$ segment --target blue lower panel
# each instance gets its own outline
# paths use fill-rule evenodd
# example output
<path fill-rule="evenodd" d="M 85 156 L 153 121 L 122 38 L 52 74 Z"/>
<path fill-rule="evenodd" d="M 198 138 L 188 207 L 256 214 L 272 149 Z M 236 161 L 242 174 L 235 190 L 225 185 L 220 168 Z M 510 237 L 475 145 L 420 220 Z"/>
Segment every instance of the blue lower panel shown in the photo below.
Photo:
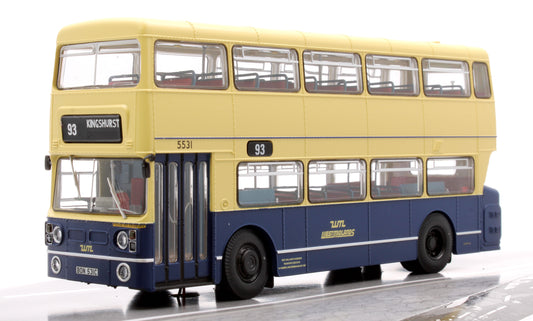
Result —
<path fill-rule="evenodd" d="M 187 279 L 194 279 L 196 276 L 196 264 L 193 260 L 192 262 L 185 262 L 184 265 L 184 278 Z"/>
<path fill-rule="evenodd" d="M 307 272 L 315 272 L 329 270 L 335 270 L 368 265 L 369 260 L 368 255 L 368 246 L 356 246 L 358 247 L 342 248 L 313 251 L 308 253 L 308 260 L 309 264 Z"/>
<path fill-rule="evenodd" d="M 155 283 L 160 283 L 166 281 L 166 268 L 165 266 L 160 264 L 161 265 L 158 265 L 154 266 L 154 279 Z"/>
<path fill-rule="evenodd" d="M 279 255 L 277 261 L 277 267 L 279 272 L 279 276 L 283 276 L 296 274 L 307 273 L 307 255 L 304 251 L 299 253 L 283 254 Z"/>
<path fill-rule="evenodd" d="M 204 277 L 208 277 L 210 276 L 209 261 L 205 260 L 200 260 L 198 264 L 198 277 L 200 278 Z"/>
<path fill-rule="evenodd" d="M 370 256 L 371 258 L 369 264 L 370 265 L 389 263 L 412 260 L 416 259 L 417 255 L 417 239 L 412 241 L 403 241 L 388 243 L 372 245 L 370 248 Z"/>
<path fill-rule="evenodd" d="M 222 260 L 227 242 L 235 232 L 242 228 L 250 229 L 262 239 L 266 250 L 274 262 L 273 271 L 275 275 L 285 276 L 307 272 L 314 272 L 413 260 L 417 258 L 417 246 L 420 229 L 425 219 L 432 213 L 439 213 L 448 220 L 454 234 L 454 253 L 458 254 L 498 249 L 501 232 L 501 211 L 497 192 L 486 187 L 484 195 L 438 197 L 419 199 L 402 199 L 386 201 L 348 203 L 281 208 L 256 209 L 233 212 L 222 212 L 214 213 L 214 253 L 217 258 L 214 268 L 215 282 L 219 282 L 221 278 Z"/>
<path fill-rule="evenodd" d="M 457 253 L 460 254 L 479 252 L 480 250 L 480 243 L 479 245 L 480 234 L 471 234 L 467 235 L 457 235 L 456 240 L 456 245 L 455 243 Z"/>
<path fill-rule="evenodd" d="M 169 280 L 180 280 L 181 278 L 181 263 L 179 262 L 175 262 L 177 263 L 169 263 L 168 266 L 168 276 Z"/>

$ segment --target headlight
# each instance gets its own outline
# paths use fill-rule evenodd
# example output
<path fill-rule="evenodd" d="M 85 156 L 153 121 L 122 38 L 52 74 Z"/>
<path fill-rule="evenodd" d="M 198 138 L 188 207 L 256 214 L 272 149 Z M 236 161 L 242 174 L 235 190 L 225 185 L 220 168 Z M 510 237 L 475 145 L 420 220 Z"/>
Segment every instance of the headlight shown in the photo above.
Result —
<path fill-rule="evenodd" d="M 53 257 L 52 257 L 50 265 L 51 267 L 52 272 L 57 275 L 58 274 L 60 273 L 62 265 L 60 260 L 59 257 L 55 256 Z"/>
<path fill-rule="evenodd" d="M 55 226 L 53 229 L 52 233 L 53 239 L 55 243 L 59 244 L 62 242 L 63 234 L 61 229 L 59 226 Z"/>
<path fill-rule="evenodd" d="M 53 223 L 46 223 L 45 226 L 45 241 L 46 245 L 50 245 L 54 244 L 58 245 L 62 243 L 63 239 L 63 231 L 61 227 L 62 226 L 51 224 Z"/>
<path fill-rule="evenodd" d="M 117 267 L 116 272 L 117 278 L 122 282 L 127 282 L 131 277 L 131 270 L 128 264 L 124 263 L 120 263 Z"/>
<path fill-rule="evenodd" d="M 122 250 L 126 250 L 134 254 L 137 250 L 137 230 L 131 229 L 133 230 L 124 230 L 117 233 L 115 241 L 117 246 Z"/>
<path fill-rule="evenodd" d="M 122 231 L 117 234 L 116 242 L 118 247 L 123 250 L 127 249 L 128 247 L 129 240 L 128 235 L 125 231 Z"/>

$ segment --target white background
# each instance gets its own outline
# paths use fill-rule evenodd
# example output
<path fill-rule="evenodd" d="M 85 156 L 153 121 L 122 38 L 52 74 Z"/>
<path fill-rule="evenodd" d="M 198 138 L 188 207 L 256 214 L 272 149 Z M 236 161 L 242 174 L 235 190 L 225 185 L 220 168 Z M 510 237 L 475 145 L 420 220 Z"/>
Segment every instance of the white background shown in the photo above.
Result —
<path fill-rule="evenodd" d="M 502 249 L 508 251 L 529 247 L 531 235 L 532 211 L 529 206 L 532 196 L 529 192 L 533 186 L 530 159 L 533 96 L 532 40 L 533 20 L 528 2 L 521 0 L 494 1 L 490 0 L 475 0 L 405 1 L 389 0 L 304 1 L 286 0 L 243 1 L 205 0 L 170 1 L 144 0 L 116 1 L 106 0 L 70 1 L 10 1 L 2 6 L 0 14 L 0 96 L 1 172 L 0 217 L 0 287 L 14 286 L 46 280 L 47 262 L 44 241 L 44 223 L 50 200 L 50 173 L 44 170 L 43 157 L 48 154 L 50 93 L 52 84 L 56 34 L 65 25 L 88 20 L 116 17 L 136 17 L 277 29 L 405 40 L 439 41 L 443 43 L 481 47 L 488 51 L 490 57 L 498 125 L 498 150 L 492 156 L 486 184 L 500 190 L 503 213 L 503 230 Z"/>

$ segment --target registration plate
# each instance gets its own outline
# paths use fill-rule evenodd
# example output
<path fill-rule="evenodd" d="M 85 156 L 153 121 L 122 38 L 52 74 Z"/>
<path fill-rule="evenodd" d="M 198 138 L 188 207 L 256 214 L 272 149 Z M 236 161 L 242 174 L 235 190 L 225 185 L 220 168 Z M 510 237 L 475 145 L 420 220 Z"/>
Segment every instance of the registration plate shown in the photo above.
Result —
<path fill-rule="evenodd" d="M 94 268 L 86 267 L 76 266 L 76 274 L 81 275 L 93 276 L 97 277 L 98 275 L 98 268 Z"/>

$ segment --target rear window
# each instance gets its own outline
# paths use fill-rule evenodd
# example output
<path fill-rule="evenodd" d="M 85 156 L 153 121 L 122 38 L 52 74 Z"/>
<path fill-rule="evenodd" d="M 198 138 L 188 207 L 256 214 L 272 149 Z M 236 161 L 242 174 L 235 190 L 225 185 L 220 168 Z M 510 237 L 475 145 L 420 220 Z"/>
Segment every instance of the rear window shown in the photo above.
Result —
<path fill-rule="evenodd" d="M 488 70 L 488 66 L 484 63 L 474 62 L 472 66 L 473 72 L 473 76 L 475 96 L 478 98 L 491 98 L 490 80 Z"/>

